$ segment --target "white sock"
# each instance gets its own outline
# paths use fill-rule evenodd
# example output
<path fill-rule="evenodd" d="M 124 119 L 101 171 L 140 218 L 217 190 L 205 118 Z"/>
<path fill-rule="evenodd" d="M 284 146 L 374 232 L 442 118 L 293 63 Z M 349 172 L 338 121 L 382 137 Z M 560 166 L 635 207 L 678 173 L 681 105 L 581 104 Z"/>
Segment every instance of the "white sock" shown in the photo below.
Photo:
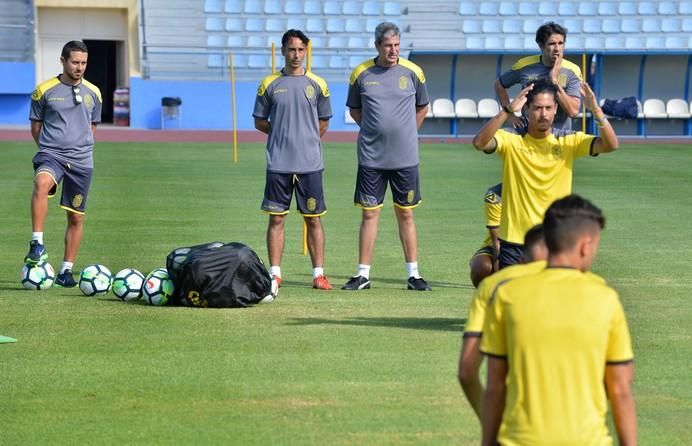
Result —
<path fill-rule="evenodd" d="M 45 244 L 43 242 L 43 233 L 42 231 L 40 232 L 32 232 L 32 239 L 30 240 L 37 240 L 41 245 Z"/>
<path fill-rule="evenodd" d="M 60 274 L 64 273 L 67 270 L 72 270 L 73 266 L 73 262 L 63 261 L 60 272 Z"/>
<path fill-rule="evenodd" d="M 358 271 L 356 275 L 357 276 L 361 276 L 369 280 L 370 274 L 371 265 L 359 264 L 358 265 Z"/>
<path fill-rule="evenodd" d="M 421 277 L 418 270 L 418 263 L 416 262 L 407 262 L 406 264 L 407 274 L 408 272 L 408 277 L 421 278 Z"/>
<path fill-rule="evenodd" d="M 324 268 L 322 267 L 314 267 L 312 273 L 312 275 L 313 279 L 324 275 Z"/>
<path fill-rule="evenodd" d="M 270 274 L 279 278 L 281 278 L 281 267 L 279 266 L 270 266 Z"/>

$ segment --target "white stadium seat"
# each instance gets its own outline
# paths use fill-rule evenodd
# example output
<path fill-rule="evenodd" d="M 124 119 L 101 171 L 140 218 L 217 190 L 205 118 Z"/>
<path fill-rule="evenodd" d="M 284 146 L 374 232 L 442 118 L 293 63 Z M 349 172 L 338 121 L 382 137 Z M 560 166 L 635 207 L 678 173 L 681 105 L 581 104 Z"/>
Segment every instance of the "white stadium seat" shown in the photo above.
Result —
<path fill-rule="evenodd" d="M 454 105 L 450 99 L 444 98 L 438 98 L 433 101 L 432 108 L 433 118 L 455 118 L 456 116 L 454 109 Z"/>
<path fill-rule="evenodd" d="M 222 9 L 222 4 L 221 0 L 205 0 L 204 5 L 204 12 L 207 13 L 220 13 Z"/>
<path fill-rule="evenodd" d="M 633 2 L 621 2 L 618 6 L 618 14 L 622 16 L 629 15 L 637 15 L 637 4 Z"/>
<path fill-rule="evenodd" d="M 679 7 L 679 11 L 680 15 L 692 15 L 692 1 L 681 1 Z"/>
<path fill-rule="evenodd" d="M 463 15 L 474 16 L 478 13 L 477 4 L 476 2 L 472 2 L 460 1 L 459 3 L 459 7 L 458 11 L 459 15 Z"/>
<path fill-rule="evenodd" d="M 383 14 L 386 16 L 396 16 L 401 15 L 401 4 L 398 2 L 393 2 L 389 1 L 384 3 L 383 10 Z"/>
<path fill-rule="evenodd" d="M 576 2 L 560 2 L 558 7 L 558 11 L 559 15 L 566 16 L 572 16 L 576 15 L 579 7 Z M 582 3 L 587 3 L 586 1 Z"/>
<path fill-rule="evenodd" d="M 630 36 L 625 38 L 625 49 L 644 49 L 645 45 L 645 38 L 644 38 L 640 36 Z"/>
<path fill-rule="evenodd" d="M 666 107 L 663 101 L 659 99 L 652 98 L 644 101 L 643 108 L 643 113 L 645 118 L 650 119 L 667 119 Z"/>
<path fill-rule="evenodd" d="M 656 15 L 657 13 L 657 4 L 653 2 L 639 2 L 638 5 L 638 14 L 643 15 Z"/>
<path fill-rule="evenodd" d="M 661 15 L 676 15 L 677 13 L 677 9 L 675 5 L 677 2 L 668 1 L 664 1 L 658 4 L 658 13 Z"/>
<path fill-rule="evenodd" d="M 224 7 L 224 12 L 227 13 L 231 13 L 233 14 L 242 12 L 242 1 L 240 0 L 226 0 Z"/>
<path fill-rule="evenodd" d="M 480 5 L 479 15 L 484 16 L 497 16 L 498 12 L 499 6 L 497 3 L 489 2 L 481 2 Z"/>
<path fill-rule="evenodd" d="M 658 19 L 654 18 L 648 18 L 643 20 L 642 25 L 642 31 L 649 33 L 657 33 L 661 32 L 661 25 Z"/>
<path fill-rule="evenodd" d="M 641 30 L 641 22 L 636 19 L 622 18 L 621 21 L 621 31 L 627 33 L 639 33 Z"/>
<path fill-rule="evenodd" d="M 455 104 L 455 113 L 456 117 L 461 119 L 468 118 L 478 118 L 478 114 L 475 101 L 471 99 L 463 98 L 457 100 Z"/>
<path fill-rule="evenodd" d="M 666 106 L 666 113 L 668 114 L 668 118 L 673 119 L 690 119 L 690 111 L 687 103 L 684 99 L 675 98 L 667 101 Z"/>
<path fill-rule="evenodd" d="M 667 18 L 662 20 L 661 28 L 663 32 L 674 32 L 676 33 L 681 31 L 681 21 L 676 18 Z"/>
<path fill-rule="evenodd" d="M 558 11 L 558 8 L 556 4 L 551 2 L 543 2 L 539 4 L 538 11 L 539 15 L 548 16 L 556 16 Z"/>
<path fill-rule="evenodd" d="M 608 15 L 608 16 L 617 14 L 617 3 L 613 2 L 600 2 L 598 6 L 598 14 L 601 15 Z"/>
<path fill-rule="evenodd" d="M 264 6 L 264 13 L 267 14 L 281 14 L 282 10 L 282 6 L 279 0 L 266 0 Z"/>
<path fill-rule="evenodd" d="M 244 7 L 244 13 L 247 14 L 259 14 L 262 12 L 261 7 L 261 3 L 259 2 L 250 1 L 246 1 Z"/>
<path fill-rule="evenodd" d="M 584 1 L 579 3 L 578 11 L 579 15 L 588 16 L 596 15 L 597 9 L 594 3 L 589 1 Z"/>
<path fill-rule="evenodd" d="M 505 1 L 504 1 L 500 3 L 499 10 L 499 15 L 504 16 L 512 16 L 512 17 L 517 15 L 517 7 L 515 2 Z"/>
<path fill-rule="evenodd" d="M 321 14 L 321 2 L 317 1 L 309 0 L 304 3 L 303 8 L 303 13 L 307 15 L 317 15 Z"/>
<path fill-rule="evenodd" d="M 498 102 L 494 99 L 490 98 L 483 98 L 478 103 L 478 114 L 480 118 L 491 118 L 497 115 L 500 110 Z"/>

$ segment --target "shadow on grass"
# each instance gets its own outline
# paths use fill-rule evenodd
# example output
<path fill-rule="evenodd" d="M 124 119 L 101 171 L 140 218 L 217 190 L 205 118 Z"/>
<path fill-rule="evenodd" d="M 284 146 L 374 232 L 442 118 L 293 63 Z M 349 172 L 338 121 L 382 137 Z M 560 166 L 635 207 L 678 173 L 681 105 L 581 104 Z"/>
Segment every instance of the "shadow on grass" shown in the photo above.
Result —
<path fill-rule="evenodd" d="M 462 332 L 467 319 L 447 318 L 427 318 L 405 317 L 355 317 L 346 319 L 300 318 L 293 319 L 287 325 L 303 326 L 316 325 L 345 325 L 369 327 L 402 328 L 420 330 Z"/>
<path fill-rule="evenodd" d="M 305 274 L 297 274 L 290 276 L 296 280 L 286 279 L 282 280 L 282 286 L 286 286 L 312 288 L 312 276 Z M 467 289 L 471 290 L 475 289 L 471 283 L 457 283 L 434 281 L 427 281 L 432 288 L 448 288 Z M 389 278 L 371 277 L 372 283 L 372 287 L 377 287 L 377 283 L 391 285 L 400 285 L 402 290 L 406 290 L 406 280 L 399 278 Z M 327 275 L 334 289 L 339 289 L 349 280 L 351 276 L 335 275 Z"/>

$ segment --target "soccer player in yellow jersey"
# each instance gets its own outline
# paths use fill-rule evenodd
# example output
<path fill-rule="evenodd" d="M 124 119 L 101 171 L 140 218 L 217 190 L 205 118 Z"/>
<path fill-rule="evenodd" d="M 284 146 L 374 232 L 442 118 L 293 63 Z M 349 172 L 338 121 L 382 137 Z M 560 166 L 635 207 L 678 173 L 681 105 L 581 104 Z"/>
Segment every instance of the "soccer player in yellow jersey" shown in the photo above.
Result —
<path fill-rule="evenodd" d="M 501 197 L 502 184 L 500 183 L 487 189 L 484 195 L 484 208 L 488 233 L 482 245 L 473 255 L 469 262 L 470 272 L 470 278 L 474 287 L 478 287 L 479 283 L 486 277 L 498 270 L 497 257 L 499 250 L 498 230 L 502 208 Z"/>
<path fill-rule="evenodd" d="M 458 378 L 464 393 L 480 421 L 483 387 L 479 378 L 479 371 L 482 359 L 479 348 L 481 339 L 487 304 L 494 290 L 499 284 L 516 277 L 535 273 L 545 268 L 547 256 L 547 249 L 545 245 L 542 225 L 537 225 L 527 232 L 524 239 L 524 258 L 525 264 L 517 264 L 489 276 L 482 280 L 471 302 L 464 332 L 461 352 L 459 361 Z"/>
<path fill-rule="evenodd" d="M 487 387 L 483 402 L 483 446 L 544 445 L 591 445 L 598 446 L 613 445 L 606 423 L 609 398 L 620 446 L 635 445 L 637 441 L 635 405 L 631 389 L 633 373 L 633 355 L 630 336 L 623 308 L 616 291 L 585 273 L 589 269 L 596 254 L 605 220 L 600 210 L 590 202 L 576 195 L 570 195 L 554 202 L 548 209 L 544 221 L 544 234 L 549 253 L 547 268 L 535 274 L 516 278 L 499 286 L 491 299 L 484 324 L 481 351 L 488 356 Z"/>
<path fill-rule="evenodd" d="M 586 108 L 591 111 L 599 129 L 599 136 L 556 129 L 552 127 L 557 108 L 556 88 L 550 81 L 538 80 L 522 90 L 513 101 L 485 124 L 474 138 L 473 143 L 476 149 L 489 153 L 497 152 L 503 161 L 503 207 L 499 232 L 500 243 L 499 268 L 518 263 L 522 252 L 521 245 L 524 234 L 529 228 L 542 221 L 545 210 L 554 201 L 571 193 L 573 163 L 576 158 L 589 155 L 594 156 L 616 150 L 619 144 L 616 134 L 604 115 L 592 90 L 586 83 L 582 83 L 582 94 Z M 508 118 L 524 107 L 529 121 L 527 133 L 522 135 L 500 129 Z"/>

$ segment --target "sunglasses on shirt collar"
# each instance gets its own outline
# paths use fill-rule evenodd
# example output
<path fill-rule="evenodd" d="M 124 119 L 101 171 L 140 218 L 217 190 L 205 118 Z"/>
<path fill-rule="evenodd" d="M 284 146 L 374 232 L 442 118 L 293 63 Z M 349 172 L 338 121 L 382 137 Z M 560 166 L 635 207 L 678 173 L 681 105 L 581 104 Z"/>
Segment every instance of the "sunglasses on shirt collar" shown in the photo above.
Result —
<path fill-rule="evenodd" d="M 76 85 L 72 87 L 72 91 L 74 103 L 76 105 L 82 104 L 83 98 L 79 93 L 80 93 L 80 87 Z"/>

